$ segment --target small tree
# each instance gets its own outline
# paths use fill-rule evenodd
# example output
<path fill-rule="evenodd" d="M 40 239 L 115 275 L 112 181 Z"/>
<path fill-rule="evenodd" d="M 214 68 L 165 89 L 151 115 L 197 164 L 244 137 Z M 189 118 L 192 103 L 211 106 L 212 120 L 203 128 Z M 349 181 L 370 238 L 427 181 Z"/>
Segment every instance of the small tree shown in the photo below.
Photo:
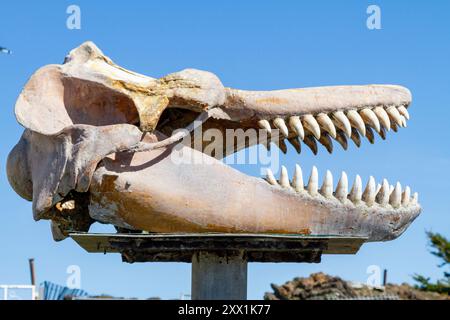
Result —
<path fill-rule="evenodd" d="M 438 233 L 427 232 L 427 237 L 429 238 L 430 244 L 432 248 L 431 253 L 443 261 L 437 266 L 441 267 L 448 267 L 450 263 L 450 241 Z M 419 283 L 415 286 L 420 290 L 442 293 L 446 294 L 450 294 L 450 273 L 445 271 L 444 272 L 444 278 L 439 280 L 435 283 L 431 283 L 429 278 L 416 274 L 413 276 L 414 280 Z"/>

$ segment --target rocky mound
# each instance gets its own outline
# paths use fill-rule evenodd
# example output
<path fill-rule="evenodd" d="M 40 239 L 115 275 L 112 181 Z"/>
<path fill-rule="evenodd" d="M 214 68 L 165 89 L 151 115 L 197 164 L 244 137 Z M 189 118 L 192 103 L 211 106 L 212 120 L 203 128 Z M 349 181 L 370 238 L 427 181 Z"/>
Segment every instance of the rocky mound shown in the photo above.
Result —
<path fill-rule="evenodd" d="M 421 291 L 407 284 L 403 284 L 399 285 L 389 284 L 384 287 L 372 287 L 362 284 L 354 284 L 337 277 L 330 276 L 323 273 L 315 273 L 306 278 L 295 278 L 280 286 L 271 283 L 273 291 L 265 293 L 264 300 L 336 300 L 359 299 L 390 300 L 450 300 L 450 296 L 434 293 Z"/>

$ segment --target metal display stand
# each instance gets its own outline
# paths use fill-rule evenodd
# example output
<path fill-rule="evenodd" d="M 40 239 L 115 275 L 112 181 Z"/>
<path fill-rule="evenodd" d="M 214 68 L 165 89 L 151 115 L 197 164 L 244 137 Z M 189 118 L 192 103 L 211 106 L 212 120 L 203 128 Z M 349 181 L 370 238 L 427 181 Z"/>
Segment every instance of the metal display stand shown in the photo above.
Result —
<path fill-rule="evenodd" d="M 120 253 L 124 262 L 132 263 L 137 262 L 183 262 L 192 263 L 191 295 L 193 300 L 239 300 L 247 298 L 247 262 L 297 262 L 320 263 L 322 254 L 355 254 L 367 239 L 362 237 L 317 236 L 259 234 L 198 233 L 182 234 L 106 234 L 74 233 L 69 236 L 88 252 L 93 253 Z"/>

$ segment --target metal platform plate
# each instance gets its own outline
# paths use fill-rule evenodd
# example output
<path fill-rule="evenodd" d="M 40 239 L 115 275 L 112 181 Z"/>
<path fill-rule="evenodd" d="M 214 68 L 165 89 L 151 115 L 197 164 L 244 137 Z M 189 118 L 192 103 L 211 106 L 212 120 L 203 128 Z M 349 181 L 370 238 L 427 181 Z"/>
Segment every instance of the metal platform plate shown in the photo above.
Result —
<path fill-rule="evenodd" d="M 69 236 L 88 252 L 95 253 L 121 253 L 123 261 L 131 263 L 136 262 L 191 262 L 193 254 L 197 252 L 212 252 L 225 255 L 234 255 L 239 252 L 244 252 L 248 262 L 306 262 L 319 263 L 322 254 L 355 254 L 367 239 L 362 237 L 320 236 L 287 235 L 271 234 L 241 234 L 219 233 L 192 233 L 186 234 L 182 233 L 172 234 L 109 234 L 73 233 Z"/>

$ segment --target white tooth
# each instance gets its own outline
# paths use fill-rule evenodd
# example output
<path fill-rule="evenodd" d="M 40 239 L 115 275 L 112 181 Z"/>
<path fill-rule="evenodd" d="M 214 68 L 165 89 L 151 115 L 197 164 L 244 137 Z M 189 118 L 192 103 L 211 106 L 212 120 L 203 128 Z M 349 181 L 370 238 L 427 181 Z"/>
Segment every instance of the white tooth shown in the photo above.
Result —
<path fill-rule="evenodd" d="M 394 192 L 394 187 L 395 186 L 391 185 L 389 187 L 389 194 L 392 194 L 393 190 Z"/>
<path fill-rule="evenodd" d="M 351 135 L 351 125 L 349 120 L 345 114 L 341 111 L 338 111 L 333 113 L 333 117 L 335 120 L 334 124 L 335 123 L 337 127 L 344 131 L 344 132 L 349 138 Z"/>
<path fill-rule="evenodd" d="M 267 169 L 266 180 L 272 185 L 278 185 L 278 183 L 276 179 L 273 174 L 273 172 L 269 169 Z"/>
<path fill-rule="evenodd" d="M 289 143 L 294 147 L 298 154 L 302 153 L 301 152 L 301 145 L 298 137 L 294 137 L 289 139 L 288 138 Z"/>
<path fill-rule="evenodd" d="M 333 144 L 331 138 L 328 134 L 329 133 L 322 133 L 321 137 L 320 137 L 319 141 L 327 150 L 330 154 L 332 153 L 333 149 Z"/>
<path fill-rule="evenodd" d="M 389 196 L 390 192 L 389 189 L 390 189 L 388 181 L 385 179 L 384 179 L 381 187 L 376 197 L 376 202 L 383 206 L 386 206 L 389 202 Z"/>
<path fill-rule="evenodd" d="M 376 185 L 374 177 L 370 176 L 370 177 L 365 190 L 362 196 L 362 200 L 366 203 L 366 205 L 370 207 L 371 206 L 375 203 L 376 191 Z"/>
<path fill-rule="evenodd" d="M 311 174 L 309 180 L 307 188 L 307 190 L 310 194 L 310 195 L 314 196 L 318 194 L 318 172 L 316 167 L 314 166 L 313 166 Z"/>
<path fill-rule="evenodd" d="M 404 116 L 408 121 L 410 118 L 409 112 L 407 110 L 405 106 L 400 106 L 397 108 L 400 114 Z"/>
<path fill-rule="evenodd" d="M 335 196 L 338 200 L 343 201 L 346 199 L 347 199 L 348 191 L 348 181 L 347 176 L 345 172 L 342 172 L 341 177 L 337 185 L 335 193 Z"/>
<path fill-rule="evenodd" d="M 304 190 L 304 185 L 302 171 L 301 167 L 297 164 L 296 163 L 295 169 L 292 185 L 295 190 L 295 191 L 299 192 Z"/>
<path fill-rule="evenodd" d="M 320 113 L 320 114 L 316 116 L 317 121 L 319 124 L 324 130 L 325 131 L 329 133 L 329 134 L 332 138 L 336 138 L 336 129 L 331 119 L 328 115 L 324 113 Z"/>
<path fill-rule="evenodd" d="M 348 146 L 348 142 L 344 132 L 340 130 L 337 133 L 336 139 L 343 148 L 345 150 L 347 150 Z"/>
<path fill-rule="evenodd" d="M 285 122 L 282 118 L 277 118 L 273 120 L 273 122 L 274 126 L 279 129 L 281 133 L 284 137 L 288 137 L 289 134 L 288 129 Z"/>
<path fill-rule="evenodd" d="M 269 121 L 263 119 L 258 121 L 258 126 L 259 124 L 260 128 L 264 129 L 269 133 L 271 133 L 271 127 Z"/>
<path fill-rule="evenodd" d="M 304 143 L 310 148 L 314 155 L 317 155 L 318 150 L 317 143 L 313 136 L 307 135 L 304 139 Z"/>
<path fill-rule="evenodd" d="M 389 201 L 392 206 L 392 207 L 396 208 L 400 207 L 401 203 L 401 185 L 398 181 L 397 183 L 392 193 L 391 193 Z"/>
<path fill-rule="evenodd" d="M 389 116 L 385 110 L 381 107 L 376 107 L 373 111 L 377 116 L 382 126 L 388 131 L 391 129 L 391 123 L 389 117 Z"/>
<path fill-rule="evenodd" d="M 327 169 L 326 175 L 324 179 L 323 184 L 321 188 L 320 192 L 323 196 L 328 198 L 332 196 L 333 194 L 333 178 L 331 172 L 328 170 Z"/>
<path fill-rule="evenodd" d="M 280 179 L 280 183 L 283 188 L 290 188 L 290 183 L 287 170 L 285 166 L 282 166 L 281 169 Z"/>
<path fill-rule="evenodd" d="M 398 132 L 398 126 L 395 122 L 391 122 L 391 127 L 394 132 Z"/>
<path fill-rule="evenodd" d="M 382 186 L 380 185 L 382 184 L 377 184 L 376 190 L 375 194 L 376 193 L 377 195 L 380 190 Z"/>
<path fill-rule="evenodd" d="M 285 142 L 284 139 L 281 139 L 277 142 L 279 143 L 275 143 L 281 151 L 285 154 L 287 154 L 287 147 Z"/>
<path fill-rule="evenodd" d="M 399 116 L 401 117 L 402 123 L 402 127 L 406 128 L 407 126 L 406 119 L 403 115 Z"/>
<path fill-rule="evenodd" d="M 360 132 L 362 136 L 365 136 L 366 134 L 366 127 L 363 118 L 354 110 L 350 110 L 349 112 L 348 110 L 347 116 L 354 128 L 355 128 Z"/>
<path fill-rule="evenodd" d="M 402 195 L 402 205 L 404 206 L 408 206 L 408 205 L 410 201 L 411 191 L 409 186 L 407 186 L 404 191 Z"/>
<path fill-rule="evenodd" d="M 321 132 L 320 131 L 320 127 L 316 120 L 312 115 L 308 114 L 302 117 L 302 118 L 305 129 L 306 128 L 313 134 L 316 139 L 320 139 Z"/>
<path fill-rule="evenodd" d="M 393 106 L 390 107 L 386 109 L 388 110 L 386 110 L 391 120 L 391 128 L 392 126 L 392 121 L 398 125 L 398 126 L 402 126 L 402 123 L 401 116 L 398 110 Z"/>
<path fill-rule="evenodd" d="M 301 122 L 299 117 L 297 116 L 291 116 L 289 120 L 289 124 L 290 126 L 301 140 L 303 140 L 305 135 L 304 133 L 304 129 Z"/>
<path fill-rule="evenodd" d="M 362 183 L 361 179 L 359 175 L 357 175 L 355 179 L 354 183 L 349 195 L 349 199 L 354 203 L 357 204 L 361 201 L 362 195 Z"/>
<path fill-rule="evenodd" d="M 413 197 L 411 202 L 413 205 L 417 205 L 418 203 L 418 199 L 419 197 L 417 192 L 413 194 Z"/>
<path fill-rule="evenodd" d="M 380 123 L 375 113 L 370 109 L 367 108 L 360 111 L 360 114 L 364 121 L 378 132 L 380 131 Z"/>
<path fill-rule="evenodd" d="M 375 138 L 373 131 L 370 127 L 367 126 L 366 129 L 366 137 L 371 144 L 374 144 Z"/>
<path fill-rule="evenodd" d="M 351 138 L 353 142 L 354 142 L 357 147 L 360 147 L 361 143 L 361 139 L 359 134 L 357 130 L 354 128 L 352 128 L 352 133 Z"/>
<path fill-rule="evenodd" d="M 383 127 L 381 127 L 381 129 L 379 133 L 380 137 L 384 140 L 386 140 L 386 129 Z"/>

